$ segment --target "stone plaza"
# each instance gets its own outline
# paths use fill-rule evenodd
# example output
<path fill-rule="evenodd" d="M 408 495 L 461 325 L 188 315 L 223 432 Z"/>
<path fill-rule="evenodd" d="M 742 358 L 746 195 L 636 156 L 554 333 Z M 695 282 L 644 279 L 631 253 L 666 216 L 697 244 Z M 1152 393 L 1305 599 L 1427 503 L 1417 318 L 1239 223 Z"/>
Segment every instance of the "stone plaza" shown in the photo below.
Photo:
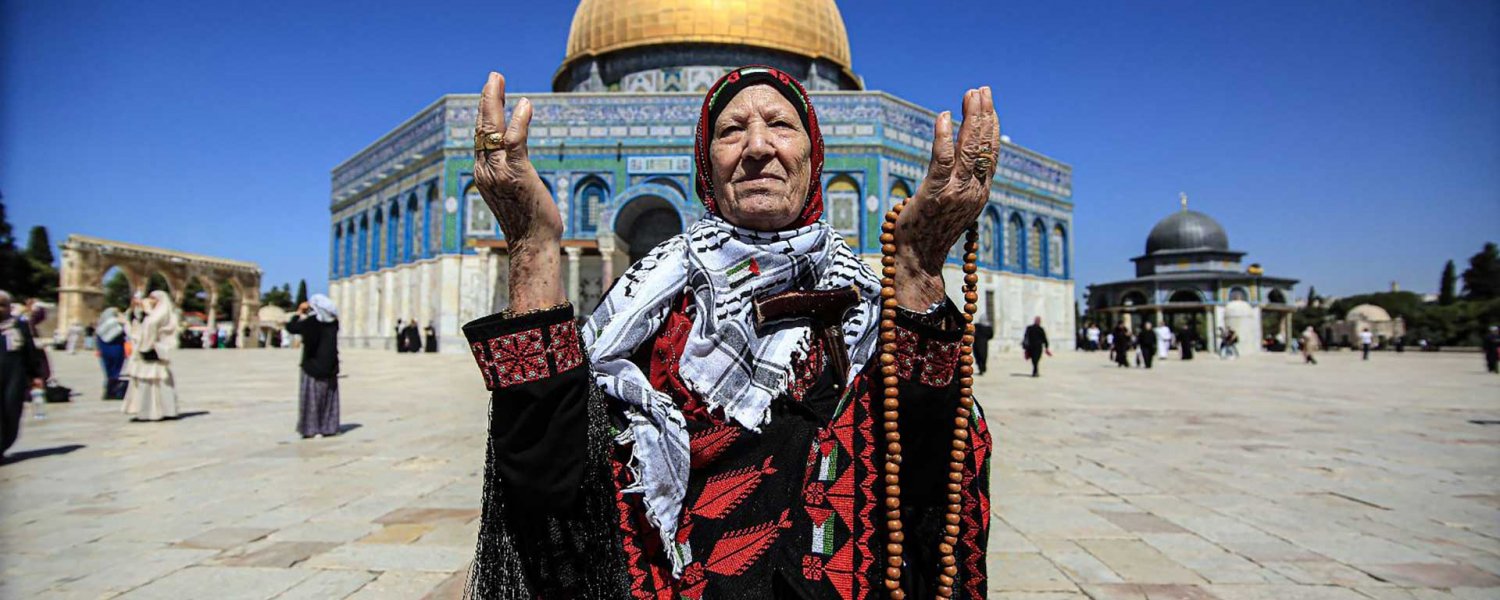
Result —
<path fill-rule="evenodd" d="M 1305 366 L 1293 355 L 1257 353 L 1236 361 L 1163 361 L 1153 371 L 1115 369 L 1102 353 L 1058 352 L 1032 380 L 1017 354 L 997 354 L 977 390 L 997 440 L 990 542 L 990 597 L 1011 600 L 1430 600 L 1500 598 L 1500 377 L 1485 374 L 1478 355 L 1379 353 L 1366 363 L 1354 353 L 1326 353 L 1318 366 Z M 297 352 L 256 350 L 179 352 L 177 375 L 186 417 L 174 423 L 129 423 L 114 402 L 99 401 L 101 372 L 93 356 L 52 353 L 57 377 L 82 393 L 69 404 L 47 406 L 44 420 L 27 419 L 11 457 L 0 469 L 0 598 L 282 598 L 458 598 L 476 537 L 488 400 L 473 364 L 463 355 L 345 351 L 342 387 L 344 436 L 311 441 L 296 437 Z"/>

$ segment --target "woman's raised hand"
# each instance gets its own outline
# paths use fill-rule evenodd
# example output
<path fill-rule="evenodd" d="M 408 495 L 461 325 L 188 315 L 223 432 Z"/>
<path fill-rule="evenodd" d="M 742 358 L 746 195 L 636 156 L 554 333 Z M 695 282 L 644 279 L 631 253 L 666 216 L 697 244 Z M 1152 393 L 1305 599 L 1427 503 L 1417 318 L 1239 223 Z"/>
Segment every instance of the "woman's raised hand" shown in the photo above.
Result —
<path fill-rule="evenodd" d="M 557 206 L 530 161 L 527 149 L 527 140 L 532 111 L 531 103 L 523 98 L 517 104 L 507 125 L 505 118 L 505 80 L 499 73 L 491 72 L 481 94 L 476 126 L 474 175 L 477 187 L 505 235 L 511 260 L 510 297 L 512 311 L 519 312 L 557 305 L 562 302 L 558 256 L 563 226 Z"/>
<path fill-rule="evenodd" d="M 928 174 L 898 218 L 894 234 L 897 248 L 897 298 L 901 305 L 913 309 L 924 309 L 943 297 L 941 270 L 948 252 L 966 228 L 976 220 L 987 201 L 1000 147 L 999 123 L 990 89 L 982 87 L 967 91 L 962 102 L 963 120 L 957 140 L 953 139 L 951 113 L 943 112 L 936 121 Z"/>

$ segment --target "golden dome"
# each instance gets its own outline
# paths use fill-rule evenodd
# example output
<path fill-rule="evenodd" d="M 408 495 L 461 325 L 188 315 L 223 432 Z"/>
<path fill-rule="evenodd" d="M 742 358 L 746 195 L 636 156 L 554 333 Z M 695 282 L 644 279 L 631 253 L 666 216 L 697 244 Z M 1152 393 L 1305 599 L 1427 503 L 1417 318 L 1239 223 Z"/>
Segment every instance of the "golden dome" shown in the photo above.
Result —
<path fill-rule="evenodd" d="M 572 21 L 564 66 L 581 57 L 643 46 L 681 43 L 709 43 L 745 45 L 773 49 L 813 58 L 822 58 L 837 64 L 847 73 L 852 73 L 849 43 L 843 20 L 834 0 L 581 0 Z"/>

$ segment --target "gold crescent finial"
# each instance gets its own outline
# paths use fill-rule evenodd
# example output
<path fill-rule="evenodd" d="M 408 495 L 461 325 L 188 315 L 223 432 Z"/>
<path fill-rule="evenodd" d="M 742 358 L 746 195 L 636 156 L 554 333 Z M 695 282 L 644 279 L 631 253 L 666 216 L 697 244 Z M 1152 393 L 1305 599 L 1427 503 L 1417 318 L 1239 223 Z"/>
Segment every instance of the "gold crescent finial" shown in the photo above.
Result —
<path fill-rule="evenodd" d="M 1180 192 L 1180 201 L 1182 210 L 1185 211 L 1188 209 L 1188 198 L 1186 192 Z"/>

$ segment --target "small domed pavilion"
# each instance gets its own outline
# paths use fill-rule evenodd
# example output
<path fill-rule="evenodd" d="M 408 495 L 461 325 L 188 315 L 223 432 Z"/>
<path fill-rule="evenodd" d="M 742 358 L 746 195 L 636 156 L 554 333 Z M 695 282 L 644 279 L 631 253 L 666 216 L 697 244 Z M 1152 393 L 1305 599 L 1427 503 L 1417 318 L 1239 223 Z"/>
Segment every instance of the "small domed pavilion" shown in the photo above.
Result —
<path fill-rule="evenodd" d="M 1165 321 L 1178 335 L 1185 329 L 1193 330 L 1211 348 L 1217 347 L 1222 328 L 1234 328 L 1242 341 L 1241 347 L 1248 349 L 1265 337 L 1280 334 L 1282 342 L 1291 339 L 1290 323 L 1295 307 L 1289 302 L 1296 279 L 1266 276 L 1259 265 L 1240 266 L 1245 253 L 1230 248 L 1225 227 L 1208 215 L 1188 209 L 1186 194 L 1182 195 L 1182 209 L 1159 221 L 1148 234 L 1143 255 L 1131 259 L 1136 265 L 1136 278 L 1088 286 L 1090 315 L 1104 329 L 1122 321 L 1137 329 L 1143 319 L 1157 325 Z"/>

